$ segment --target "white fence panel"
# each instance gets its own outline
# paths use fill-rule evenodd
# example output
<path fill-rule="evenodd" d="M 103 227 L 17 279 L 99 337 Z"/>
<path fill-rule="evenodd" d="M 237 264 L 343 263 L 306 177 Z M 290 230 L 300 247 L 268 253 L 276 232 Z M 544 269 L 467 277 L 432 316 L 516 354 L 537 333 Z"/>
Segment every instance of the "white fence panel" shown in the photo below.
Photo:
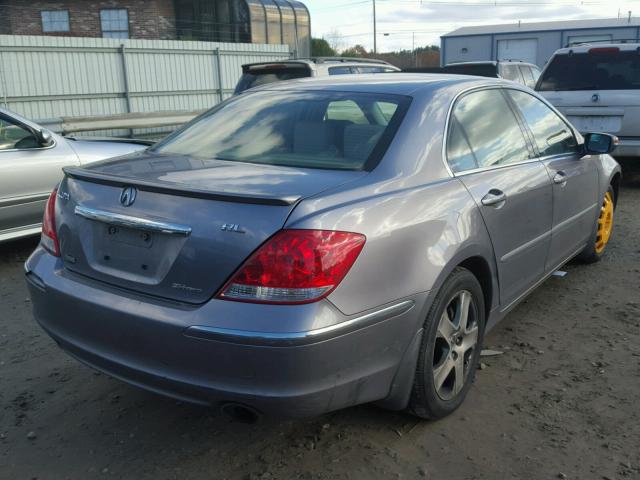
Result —
<path fill-rule="evenodd" d="M 276 61 L 290 58 L 289 46 L 283 45 L 242 44 L 157 40 L 128 40 L 93 38 L 0 35 L 0 104 L 24 116 L 35 120 L 61 117 L 110 115 L 133 112 L 195 111 L 209 108 L 230 96 L 241 74 L 241 64 L 265 61 Z M 127 133 L 121 131 L 99 132 L 112 135 Z"/>

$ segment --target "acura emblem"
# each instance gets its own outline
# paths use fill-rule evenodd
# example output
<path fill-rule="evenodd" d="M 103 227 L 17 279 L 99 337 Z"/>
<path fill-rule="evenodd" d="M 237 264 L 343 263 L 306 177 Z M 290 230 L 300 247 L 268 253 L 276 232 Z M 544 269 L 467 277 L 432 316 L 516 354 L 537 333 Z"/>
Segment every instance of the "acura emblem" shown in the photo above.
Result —
<path fill-rule="evenodd" d="M 122 192 L 120 196 L 120 202 L 123 206 L 128 207 L 132 205 L 135 202 L 137 194 L 137 189 L 134 187 L 125 187 Z"/>
<path fill-rule="evenodd" d="M 600 98 L 599 94 L 594 94 L 591 99 L 593 101 L 591 102 L 597 103 L 600 99 Z"/>

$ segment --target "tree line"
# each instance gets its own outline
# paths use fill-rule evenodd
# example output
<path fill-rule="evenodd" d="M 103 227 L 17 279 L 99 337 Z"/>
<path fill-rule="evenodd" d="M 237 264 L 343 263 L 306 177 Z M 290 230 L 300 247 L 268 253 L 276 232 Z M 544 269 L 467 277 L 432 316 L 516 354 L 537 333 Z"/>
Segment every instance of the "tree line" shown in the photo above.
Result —
<path fill-rule="evenodd" d="M 346 57 L 356 57 L 377 59 L 386 61 L 400 68 L 415 67 L 436 67 L 440 65 L 440 47 L 435 45 L 419 47 L 414 50 L 402 50 L 390 52 L 378 53 L 367 51 L 365 47 L 359 44 L 347 48 L 339 52 L 334 48 L 324 38 L 312 38 L 312 57 L 333 57 L 337 56 Z"/>

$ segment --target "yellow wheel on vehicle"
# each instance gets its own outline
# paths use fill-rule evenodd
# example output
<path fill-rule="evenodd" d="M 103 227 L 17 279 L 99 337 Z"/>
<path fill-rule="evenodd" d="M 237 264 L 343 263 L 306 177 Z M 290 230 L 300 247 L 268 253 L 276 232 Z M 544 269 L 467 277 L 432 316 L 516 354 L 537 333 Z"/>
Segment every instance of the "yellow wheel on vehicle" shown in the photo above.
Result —
<path fill-rule="evenodd" d="M 598 224 L 595 249 L 596 253 L 600 254 L 605 248 L 609 241 L 613 228 L 614 203 L 613 196 L 609 190 L 605 195 L 603 204 L 601 208 Z"/>

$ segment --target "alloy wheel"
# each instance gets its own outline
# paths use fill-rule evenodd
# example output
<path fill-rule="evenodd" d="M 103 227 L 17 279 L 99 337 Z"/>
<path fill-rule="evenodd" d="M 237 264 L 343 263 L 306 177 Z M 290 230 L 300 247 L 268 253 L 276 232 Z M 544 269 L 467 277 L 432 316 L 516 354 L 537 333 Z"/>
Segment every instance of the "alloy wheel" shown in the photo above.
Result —
<path fill-rule="evenodd" d="M 469 377 L 469 373 L 478 341 L 479 330 L 477 318 L 477 311 L 473 299 L 473 295 L 468 291 L 464 290 L 455 294 L 449 302 L 441 315 L 437 329 L 432 368 L 434 384 L 437 395 L 444 401 L 450 400 L 460 393 Z"/>
<path fill-rule="evenodd" d="M 600 215 L 598 221 L 598 226 L 595 249 L 596 253 L 601 253 L 605 248 L 610 239 L 613 228 L 613 223 L 614 205 L 613 196 L 609 190 L 605 195 L 603 204 L 601 208 Z"/>

